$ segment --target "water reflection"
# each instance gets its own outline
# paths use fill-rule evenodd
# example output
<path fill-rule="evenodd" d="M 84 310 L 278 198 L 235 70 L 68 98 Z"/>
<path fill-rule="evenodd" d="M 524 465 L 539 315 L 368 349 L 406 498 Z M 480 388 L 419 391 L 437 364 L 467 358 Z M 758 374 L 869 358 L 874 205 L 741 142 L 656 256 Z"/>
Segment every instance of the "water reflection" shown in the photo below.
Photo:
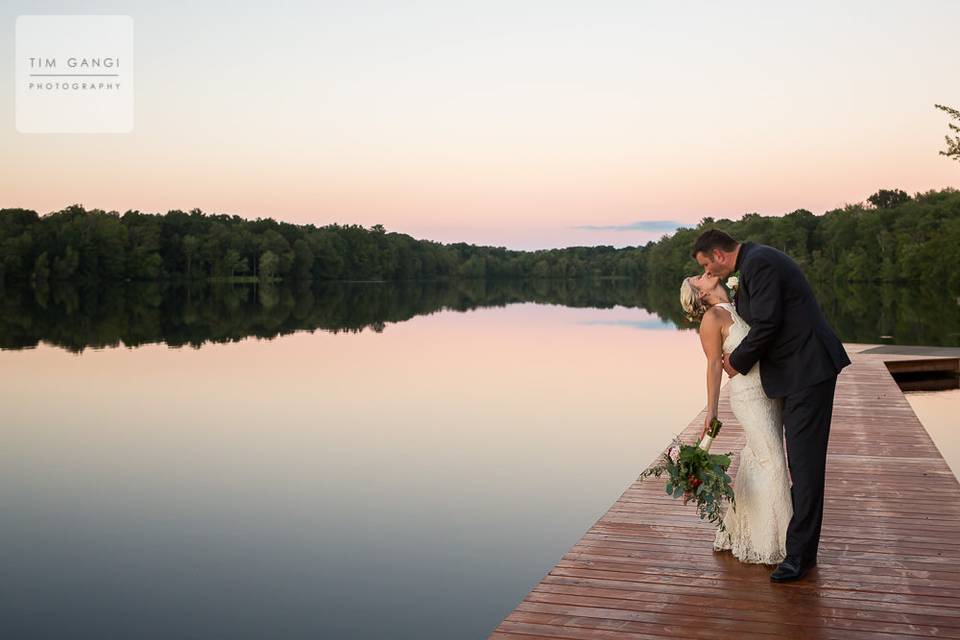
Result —
<path fill-rule="evenodd" d="M 656 320 L 638 309 L 579 309 L 527 303 L 460 313 L 418 315 L 383 332 L 299 333 L 270 341 L 248 339 L 189 350 L 149 344 L 135 349 L 87 349 L 79 356 L 48 345 L 0 353 L 0 367 L 9 372 L 0 395 L 4 442 L 0 450 L 0 567 L 0 636 L 22 638 L 484 638 L 551 565 L 581 536 L 702 404 L 699 344 L 693 332 L 649 331 L 619 324 L 620 319 Z M 244 320 L 224 316 L 227 327 Z"/>
<path fill-rule="evenodd" d="M 673 295 L 656 298 L 623 282 L 603 281 L 592 287 L 557 281 L 413 285 L 345 284 L 307 291 L 221 287 L 201 291 L 170 288 L 54 292 L 5 296 L 0 367 L 8 372 L 0 396 L 4 441 L 0 451 L 0 568 L 0 637 L 32 638 L 484 638 L 703 406 L 703 357 L 695 332 L 673 330 Z M 137 349 L 98 349 L 123 342 Z"/>
<path fill-rule="evenodd" d="M 364 330 L 383 331 L 386 326 L 443 310 L 464 311 L 527 302 L 534 302 L 580 308 L 608 309 L 618 306 L 647 311 L 654 316 L 638 329 L 661 326 L 689 328 L 678 307 L 676 286 L 644 287 L 629 279 L 566 280 L 524 279 L 516 280 L 472 280 L 384 283 L 369 282 L 286 285 L 212 285 L 177 286 L 164 283 L 128 283 L 82 287 L 62 285 L 4 290 L 0 312 L 0 349 L 32 348 L 43 342 L 73 351 L 123 345 L 133 347 L 157 342 L 177 347 L 236 341 L 248 337 L 271 338 L 299 331 L 355 332 Z M 960 346 L 960 303 L 940 290 L 865 284 L 822 288 L 817 295 L 834 328 L 845 342 Z M 636 323 L 636 317 L 622 321 Z"/>

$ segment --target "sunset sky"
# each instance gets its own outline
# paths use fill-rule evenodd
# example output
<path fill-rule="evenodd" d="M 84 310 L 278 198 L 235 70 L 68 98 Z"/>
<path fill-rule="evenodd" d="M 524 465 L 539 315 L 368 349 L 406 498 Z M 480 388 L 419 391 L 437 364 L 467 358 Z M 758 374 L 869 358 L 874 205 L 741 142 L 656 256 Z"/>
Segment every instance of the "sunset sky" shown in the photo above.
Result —
<path fill-rule="evenodd" d="M 909 192 L 960 185 L 960 164 L 941 156 L 949 119 L 934 103 L 960 107 L 956 30 L 960 20 L 960 1 L 915 2 L 558 2 L 554 1 L 266 3 L 254 8 L 226 2 L 28 2 L 3 2 L 0 58 L 9 80 L 0 85 L 0 207 L 26 207 L 45 213 L 77 202 L 89 208 L 158 212 L 181 208 L 317 224 L 377 224 L 421 238 L 532 249 L 576 245 L 637 245 L 706 216 L 737 218 L 748 212 L 777 215 L 803 207 L 816 213 L 864 199 L 879 188 L 901 188 Z M 11 75 L 15 18 L 18 14 L 128 14 L 134 20 L 135 122 L 130 134 L 21 134 L 15 130 Z"/>

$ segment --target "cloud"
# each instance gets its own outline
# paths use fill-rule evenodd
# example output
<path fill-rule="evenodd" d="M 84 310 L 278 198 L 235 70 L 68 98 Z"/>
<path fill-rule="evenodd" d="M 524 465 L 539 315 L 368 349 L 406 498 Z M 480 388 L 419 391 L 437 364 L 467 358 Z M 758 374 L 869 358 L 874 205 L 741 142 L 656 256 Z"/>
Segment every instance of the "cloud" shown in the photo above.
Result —
<path fill-rule="evenodd" d="M 693 226 L 688 224 L 677 221 L 667 220 L 641 220 L 630 223 L 617 225 L 578 225 L 572 228 L 585 230 L 598 231 L 629 231 L 652 232 L 662 232 L 666 233 L 674 231 L 679 228 Z"/>
<path fill-rule="evenodd" d="M 646 330 L 652 330 L 673 329 L 677 327 L 671 322 L 655 318 L 640 320 L 615 319 L 609 320 L 587 320 L 579 322 L 579 324 L 586 325 L 611 325 L 626 326 Z"/>

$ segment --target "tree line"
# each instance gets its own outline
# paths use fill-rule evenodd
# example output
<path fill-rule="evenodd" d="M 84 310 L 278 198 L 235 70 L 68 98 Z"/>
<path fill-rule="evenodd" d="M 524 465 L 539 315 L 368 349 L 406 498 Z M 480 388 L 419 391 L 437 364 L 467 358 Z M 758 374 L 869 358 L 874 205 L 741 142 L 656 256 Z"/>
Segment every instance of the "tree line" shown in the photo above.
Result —
<path fill-rule="evenodd" d="M 382 225 L 298 225 L 267 219 L 246 220 L 235 215 L 207 214 L 197 209 L 186 212 L 175 210 L 162 215 L 130 211 L 121 214 L 76 205 L 43 216 L 26 209 L 0 209 L 0 282 L 68 280 L 196 280 L 249 278 L 260 281 L 383 280 L 505 276 L 562 277 L 630 275 L 635 263 L 627 254 L 610 246 L 584 247 L 529 252 L 463 243 L 444 244 L 385 230 Z"/>
<path fill-rule="evenodd" d="M 639 246 L 617 249 L 609 245 L 530 251 L 459 243 L 445 244 L 385 230 L 382 225 L 296 225 L 263 218 L 251 220 L 229 215 L 175 210 L 162 215 L 130 211 L 120 214 L 76 205 L 43 216 L 26 209 L 0 209 L 0 285 L 19 282 L 40 285 L 54 281 L 196 281 L 249 279 L 259 281 L 399 280 L 502 277 L 567 278 L 620 277 L 658 285 L 670 283 L 699 269 L 689 254 L 694 238 L 705 228 L 721 228 L 740 240 L 751 240 L 774 246 L 793 256 L 814 282 L 922 282 L 957 289 L 960 279 L 960 190 L 948 188 L 910 195 L 898 189 L 883 189 L 863 201 L 817 215 L 802 208 L 782 216 L 745 215 L 739 220 L 704 218 L 700 223 Z"/>
<path fill-rule="evenodd" d="M 662 283 L 699 269 L 688 253 L 695 238 L 705 228 L 721 228 L 739 240 L 749 240 L 773 246 L 789 254 L 801 265 L 810 280 L 820 283 L 885 282 L 918 282 L 948 287 L 956 291 L 960 286 L 960 192 L 952 187 L 910 195 L 898 189 L 877 191 L 864 202 L 846 205 L 818 216 L 805 209 L 799 209 L 783 216 L 762 216 L 752 212 L 737 220 L 705 218 L 694 228 L 680 230 L 644 247 L 643 270 L 647 281 Z"/>

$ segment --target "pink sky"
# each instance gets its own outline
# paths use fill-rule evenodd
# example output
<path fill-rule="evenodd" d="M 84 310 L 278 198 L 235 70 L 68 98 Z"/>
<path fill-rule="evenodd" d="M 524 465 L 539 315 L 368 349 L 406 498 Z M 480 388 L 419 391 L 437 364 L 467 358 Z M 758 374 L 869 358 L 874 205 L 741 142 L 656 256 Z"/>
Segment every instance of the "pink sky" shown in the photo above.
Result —
<path fill-rule="evenodd" d="M 10 87 L 0 88 L 0 205 L 26 207 L 45 213 L 78 202 L 89 208 L 162 212 L 177 208 L 317 224 L 379 224 L 417 237 L 528 249 L 575 245 L 640 245 L 663 231 L 587 230 L 584 225 L 611 227 L 645 221 L 696 222 L 704 216 L 739 218 L 743 213 L 781 214 L 802 207 L 817 213 L 863 199 L 880 188 L 901 188 L 909 192 L 960 185 L 960 164 L 939 155 L 949 119 L 933 103 L 959 106 L 953 30 L 960 21 L 960 5 L 948 2 L 812 4 L 790 8 L 750 2 L 663 7 L 641 3 L 605 3 L 559 8 L 553 3 L 490 3 L 468 9 L 439 2 L 401 10 L 390 6 L 257 8 L 241 14 L 229 4 L 194 9 L 153 6 L 130 11 L 135 23 L 135 125 L 132 134 L 20 134 L 14 131 Z M 0 13 L 11 25 L 16 14 L 35 12 L 27 2 L 13 2 Z M 92 1 L 86 13 L 104 12 Z M 0 51 L 7 64 L 13 47 Z"/>

